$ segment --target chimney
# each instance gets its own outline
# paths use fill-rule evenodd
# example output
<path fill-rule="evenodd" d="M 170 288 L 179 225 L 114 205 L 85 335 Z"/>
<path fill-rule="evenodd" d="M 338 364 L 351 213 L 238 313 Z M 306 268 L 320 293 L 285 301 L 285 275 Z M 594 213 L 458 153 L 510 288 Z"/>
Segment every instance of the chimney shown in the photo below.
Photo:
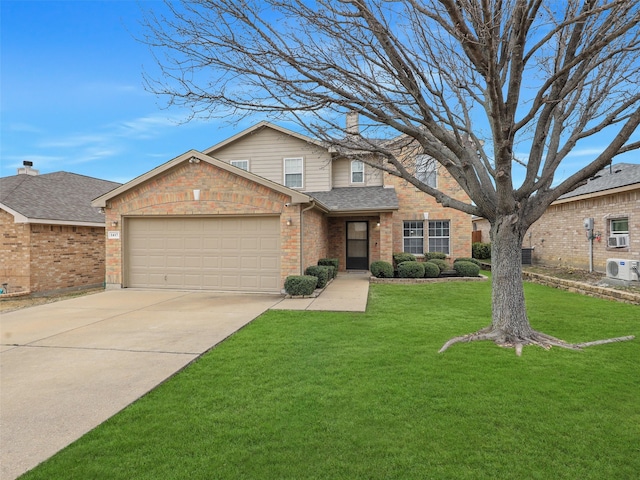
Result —
<path fill-rule="evenodd" d="M 348 136 L 355 136 L 359 134 L 359 117 L 358 112 L 352 110 L 347 113 L 346 120 L 346 132 Z"/>
<path fill-rule="evenodd" d="M 18 168 L 17 171 L 18 175 L 22 175 L 20 174 L 35 176 L 39 174 L 39 170 L 35 169 L 32 168 L 34 162 L 30 161 L 23 161 L 23 166 L 22 168 Z"/>

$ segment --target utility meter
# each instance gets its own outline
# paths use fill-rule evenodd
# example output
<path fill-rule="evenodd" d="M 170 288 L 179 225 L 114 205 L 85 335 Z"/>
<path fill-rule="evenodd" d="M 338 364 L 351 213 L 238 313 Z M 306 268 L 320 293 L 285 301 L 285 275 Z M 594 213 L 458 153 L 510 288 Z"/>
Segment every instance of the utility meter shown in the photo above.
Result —
<path fill-rule="evenodd" d="M 585 218 L 584 221 L 584 228 L 587 230 L 593 230 L 594 226 L 594 218 Z"/>

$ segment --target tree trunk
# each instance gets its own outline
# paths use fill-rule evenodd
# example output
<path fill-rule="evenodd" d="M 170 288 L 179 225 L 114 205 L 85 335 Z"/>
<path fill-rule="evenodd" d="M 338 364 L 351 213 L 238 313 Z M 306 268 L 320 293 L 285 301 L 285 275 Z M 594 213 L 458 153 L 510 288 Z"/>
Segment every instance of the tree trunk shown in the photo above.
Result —
<path fill-rule="evenodd" d="M 521 252 L 522 240 L 525 233 L 514 216 L 501 216 L 496 219 L 491 228 L 492 252 L 492 330 L 497 333 L 500 343 L 516 344 L 531 337 L 532 332 L 526 312 L 522 275 Z"/>
<path fill-rule="evenodd" d="M 526 311 L 522 274 L 521 253 L 522 242 L 526 229 L 519 222 L 516 215 L 498 216 L 492 224 L 491 232 L 492 248 L 492 322 L 490 326 L 474 333 L 452 338 L 445 343 L 439 352 L 443 352 L 456 343 L 464 343 L 476 341 L 492 341 L 501 346 L 514 348 L 517 355 L 521 356 L 524 345 L 535 345 L 548 349 L 554 346 L 574 350 L 579 350 L 587 346 L 633 340 L 634 336 L 619 337 L 583 343 L 571 344 L 552 336 L 533 330 L 529 323 Z"/>

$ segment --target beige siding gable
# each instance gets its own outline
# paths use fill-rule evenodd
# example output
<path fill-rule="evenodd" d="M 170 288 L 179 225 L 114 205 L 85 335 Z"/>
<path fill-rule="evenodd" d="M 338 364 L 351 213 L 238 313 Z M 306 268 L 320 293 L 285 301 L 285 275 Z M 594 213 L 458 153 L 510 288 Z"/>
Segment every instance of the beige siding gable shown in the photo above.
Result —
<path fill-rule="evenodd" d="M 332 183 L 334 188 L 369 186 L 383 186 L 382 175 L 382 171 L 366 164 L 364 166 L 364 183 L 351 183 L 351 159 L 342 158 L 338 158 L 333 161 L 333 174 Z"/>
<path fill-rule="evenodd" d="M 236 141 L 208 153 L 210 156 L 229 163 L 234 160 L 247 160 L 250 172 L 280 184 L 284 185 L 284 158 L 303 158 L 303 187 L 299 191 L 327 191 L 331 189 L 331 154 L 325 149 L 272 128 L 266 127 L 254 131 L 240 138 Z"/>

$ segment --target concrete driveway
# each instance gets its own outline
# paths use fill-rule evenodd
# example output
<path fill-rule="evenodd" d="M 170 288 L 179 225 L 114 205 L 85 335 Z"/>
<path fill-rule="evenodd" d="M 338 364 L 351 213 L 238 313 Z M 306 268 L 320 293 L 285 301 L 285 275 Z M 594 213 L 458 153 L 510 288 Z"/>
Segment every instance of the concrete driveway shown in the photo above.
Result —
<path fill-rule="evenodd" d="M 157 291 L 127 289 L 115 290 L 3 314 L 0 320 L 0 478 L 7 480 L 15 478 L 39 464 L 134 401 L 262 313 L 283 300 L 281 296 L 228 294 L 204 292 Z"/>

